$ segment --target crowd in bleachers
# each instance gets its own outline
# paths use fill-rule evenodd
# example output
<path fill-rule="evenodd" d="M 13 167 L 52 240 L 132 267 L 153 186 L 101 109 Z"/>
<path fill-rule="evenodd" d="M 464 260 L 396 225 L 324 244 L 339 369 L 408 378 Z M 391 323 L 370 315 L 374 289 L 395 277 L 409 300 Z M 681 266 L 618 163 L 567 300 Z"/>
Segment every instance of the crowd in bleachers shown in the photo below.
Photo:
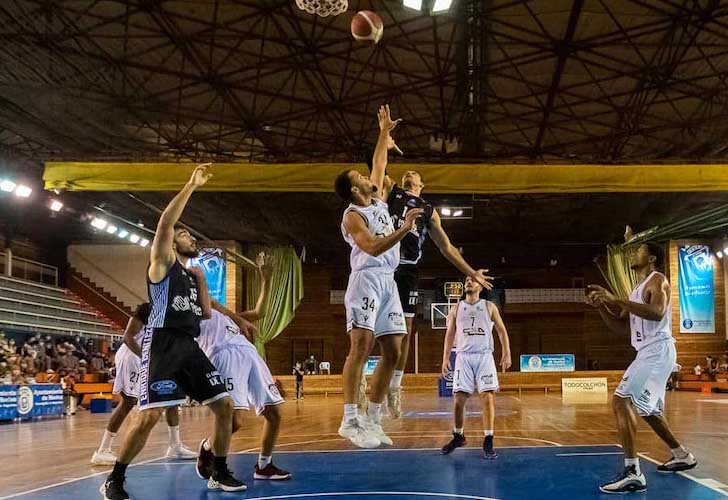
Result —
<path fill-rule="evenodd" d="M 89 343 L 84 344 L 79 337 L 54 336 L 37 334 L 18 341 L 11 335 L 7 335 L 0 331 L 0 385 L 4 384 L 25 385 L 39 382 L 60 383 L 71 388 L 75 383 L 84 381 L 88 374 L 99 374 L 102 381 L 107 379 L 113 363 L 105 354 L 95 351 Z"/>

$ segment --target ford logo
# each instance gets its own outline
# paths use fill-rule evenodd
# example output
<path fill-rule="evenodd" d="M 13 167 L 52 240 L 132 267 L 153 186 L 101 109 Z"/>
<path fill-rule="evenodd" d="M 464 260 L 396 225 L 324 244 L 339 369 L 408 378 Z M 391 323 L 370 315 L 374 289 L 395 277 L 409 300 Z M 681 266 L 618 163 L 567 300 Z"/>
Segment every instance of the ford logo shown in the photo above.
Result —
<path fill-rule="evenodd" d="M 154 392 L 170 392 L 176 389 L 177 385 L 175 381 L 169 380 L 164 380 L 153 383 L 150 387 Z"/>

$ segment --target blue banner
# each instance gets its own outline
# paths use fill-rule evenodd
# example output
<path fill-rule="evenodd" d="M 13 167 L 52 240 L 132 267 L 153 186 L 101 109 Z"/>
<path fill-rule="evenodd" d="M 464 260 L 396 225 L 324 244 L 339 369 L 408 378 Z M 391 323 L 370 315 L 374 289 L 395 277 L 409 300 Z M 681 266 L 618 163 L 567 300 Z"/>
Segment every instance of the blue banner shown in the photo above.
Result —
<path fill-rule="evenodd" d="M 455 350 L 450 351 L 450 368 L 443 377 L 442 375 L 438 381 L 438 393 L 439 397 L 452 397 L 452 393 L 454 373 L 455 363 L 457 355 Z"/>
<path fill-rule="evenodd" d="M 380 356 L 369 356 L 364 368 L 364 375 L 369 376 L 373 375 L 375 369 L 380 359 Z"/>
<path fill-rule="evenodd" d="M 715 333 L 715 327 L 713 263 L 713 258 L 707 245 L 696 244 L 678 246 L 679 301 L 680 311 L 680 333 Z"/>
<path fill-rule="evenodd" d="M 202 268 L 205 274 L 208 288 L 211 298 L 224 305 L 226 304 L 226 261 L 224 257 L 224 252 L 222 248 L 205 248 L 200 251 L 199 257 L 190 260 L 190 265 Z"/>
<path fill-rule="evenodd" d="M 13 385 L 0 385 L 0 420 L 9 420 L 17 418 L 29 418 L 52 415 L 62 415 L 64 407 L 62 386 L 58 384 L 38 384 L 25 386 Z"/>
<path fill-rule="evenodd" d="M 520 372 L 552 372 L 575 371 L 575 356 L 572 354 L 549 354 L 545 355 L 520 355 Z"/>

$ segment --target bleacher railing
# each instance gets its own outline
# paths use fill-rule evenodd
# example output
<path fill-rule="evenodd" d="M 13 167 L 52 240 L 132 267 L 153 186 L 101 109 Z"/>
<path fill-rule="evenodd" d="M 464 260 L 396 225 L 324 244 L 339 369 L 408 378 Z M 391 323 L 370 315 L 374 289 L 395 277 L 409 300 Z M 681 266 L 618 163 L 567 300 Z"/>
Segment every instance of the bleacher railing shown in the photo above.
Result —
<path fill-rule="evenodd" d="M 7 253 L 0 252 L 0 275 L 12 277 L 54 286 L 58 287 L 58 267 L 19 257 L 13 256 L 8 257 Z"/>

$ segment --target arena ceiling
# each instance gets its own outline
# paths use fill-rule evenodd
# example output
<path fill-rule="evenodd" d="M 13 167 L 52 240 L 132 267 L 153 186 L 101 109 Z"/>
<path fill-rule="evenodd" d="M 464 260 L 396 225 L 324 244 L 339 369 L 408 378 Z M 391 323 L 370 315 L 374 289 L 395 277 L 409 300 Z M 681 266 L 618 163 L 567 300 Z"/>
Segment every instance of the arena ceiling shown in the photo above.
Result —
<path fill-rule="evenodd" d="M 4 157 L 37 165 L 44 160 L 172 160 L 179 158 L 277 162 L 348 161 L 358 158 L 376 134 L 375 109 L 385 101 L 405 120 L 396 136 L 409 161 L 561 162 L 633 162 L 724 161 L 728 152 L 728 4 L 715 0 L 455 0 L 449 15 L 427 16 L 404 8 L 399 0 L 351 0 L 349 13 L 322 19 L 298 10 L 293 0 L 98 0 L 90 1 L 4 0 L 0 5 L 0 145 Z M 352 13 L 362 8 L 379 12 L 386 26 L 383 40 L 374 47 L 353 41 L 348 29 Z M 456 138 L 459 146 L 449 154 L 431 148 L 431 137 Z M 476 57 L 468 64 L 467 47 L 472 45 Z"/>

